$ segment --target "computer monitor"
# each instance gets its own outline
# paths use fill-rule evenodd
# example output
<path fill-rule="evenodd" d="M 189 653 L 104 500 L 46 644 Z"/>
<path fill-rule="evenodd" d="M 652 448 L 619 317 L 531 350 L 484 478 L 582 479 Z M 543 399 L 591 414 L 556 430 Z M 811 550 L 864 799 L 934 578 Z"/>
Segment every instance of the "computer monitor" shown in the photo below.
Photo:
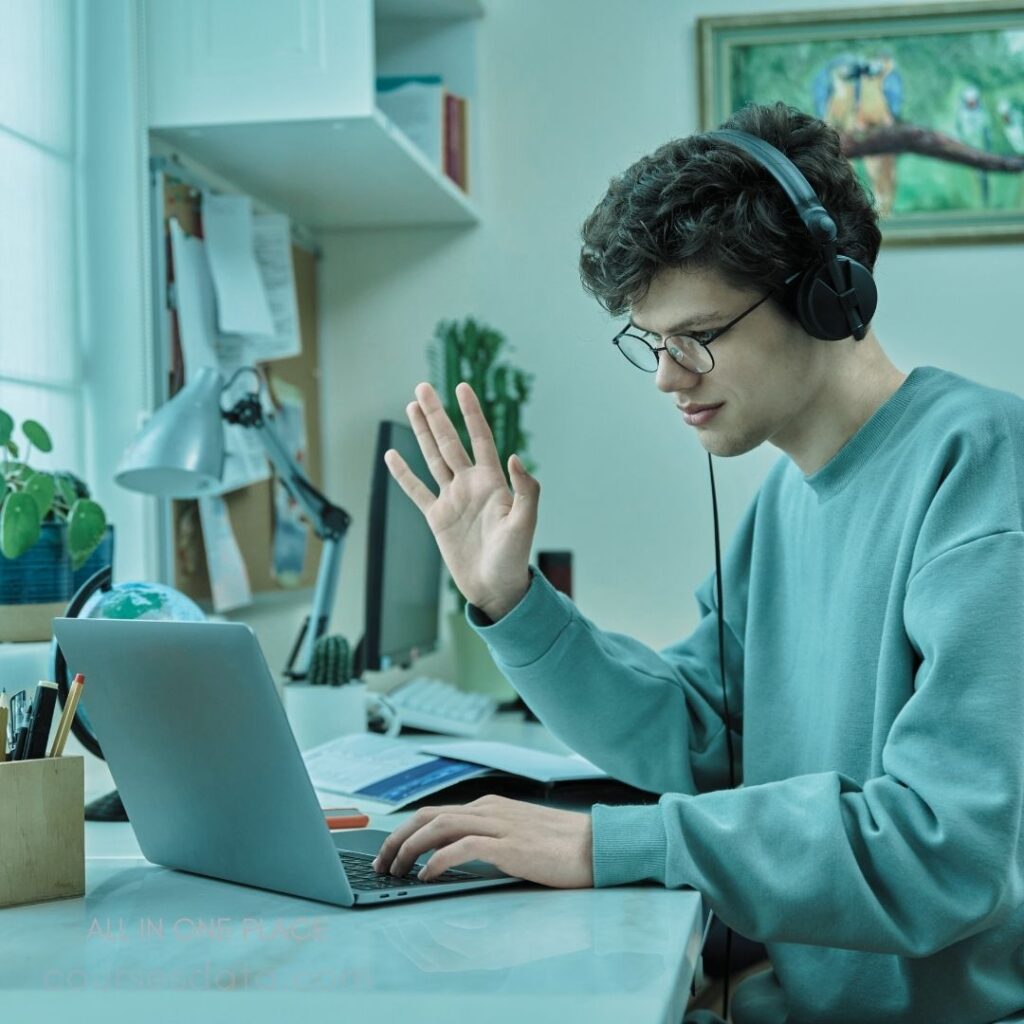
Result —
<path fill-rule="evenodd" d="M 407 667 L 424 654 L 435 650 L 438 645 L 442 562 L 435 539 L 422 513 L 393 479 L 384 462 L 384 453 L 394 447 L 414 472 L 436 494 L 437 487 L 427 467 L 412 429 L 403 423 L 384 421 L 378 427 L 369 513 L 365 606 L 365 628 L 360 669 L 379 671 L 398 666 Z"/>

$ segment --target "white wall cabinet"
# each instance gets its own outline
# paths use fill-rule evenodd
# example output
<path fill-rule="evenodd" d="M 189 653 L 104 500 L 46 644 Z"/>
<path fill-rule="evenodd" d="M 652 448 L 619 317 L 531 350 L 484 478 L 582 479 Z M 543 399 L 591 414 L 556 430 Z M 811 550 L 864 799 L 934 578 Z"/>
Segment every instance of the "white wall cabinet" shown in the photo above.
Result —
<path fill-rule="evenodd" d="M 322 229 L 472 223 L 478 218 L 472 202 L 375 107 L 375 81 L 377 73 L 440 73 L 457 92 L 472 98 L 475 81 L 475 21 L 483 11 L 475 0 L 147 0 L 145 30 L 149 127 L 155 135 L 217 173 L 308 226 Z"/>

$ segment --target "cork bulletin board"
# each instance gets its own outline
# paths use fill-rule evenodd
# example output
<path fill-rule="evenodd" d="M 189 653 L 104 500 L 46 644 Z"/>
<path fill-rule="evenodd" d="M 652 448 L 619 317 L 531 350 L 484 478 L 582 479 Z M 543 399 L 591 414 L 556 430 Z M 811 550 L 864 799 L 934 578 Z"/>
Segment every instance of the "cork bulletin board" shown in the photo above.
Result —
<path fill-rule="evenodd" d="M 292 243 L 302 350 L 299 356 L 259 364 L 271 376 L 299 389 L 304 402 L 308 459 L 304 468 L 315 486 L 322 487 L 318 361 L 316 255 L 309 249 Z M 272 549 L 274 525 L 273 492 L 274 478 L 223 495 L 231 524 L 247 568 L 253 595 L 314 586 L 321 545 L 310 528 L 302 571 L 294 585 L 285 588 L 272 573 Z M 173 559 L 173 587 L 195 600 L 208 604 L 212 597 L 197 501 L 191 500 L 172 501 Z M 169 286 L 173 286 L 173 262 L 171 258 L 169 221 L 176 218 L 186 235 L 202 237 L 200 190 L 175 178 L 172 171 L 164 176 L 163 201 L 163 241 Z M 183 384 L 183 367 L 176 315 L 172 303 L 166 311 L 169 320 L 168 395 L 173 395 Z"/>

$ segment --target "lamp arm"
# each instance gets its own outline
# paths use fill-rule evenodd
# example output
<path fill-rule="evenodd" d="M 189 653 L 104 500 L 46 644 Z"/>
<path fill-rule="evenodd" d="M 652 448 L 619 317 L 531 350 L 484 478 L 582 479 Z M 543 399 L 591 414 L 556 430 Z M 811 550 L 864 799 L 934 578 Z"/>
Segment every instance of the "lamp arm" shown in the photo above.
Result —
<path fill-rule="evenodd" d="M 273 418 L 265 415 L 257 393 L 243 396 L 231 409 L 222 411 L 225 420 L 256 431 L 267 455 L 276 472 L 280 482 L 308 516 L 318 537 L 323 540 L 344 537 L 352 519 L 346 511 L 330 502 L 312 483 L 286 448 L 273 424 Z"/>
<path fill-rule="evenodd" d="M 243 397 L 230 409 L 221 411 L 225 420 L 256 431 L 281 484 L 306 513 L 323 544 L 311 611 L 304 623 L 285 668 L 285 674 L 293 680 L 306 679 L 309 673 L 316 641 L 326 632 L 339 580 L 344 537 L 352 519 L 345 510 L 333 504 L 314 486 L 288 451 L 273 424 L 273 418 L 264 413 L 258 394 L 253 393 Z M 298 655 L 298 667 L 294 666 Z"/>

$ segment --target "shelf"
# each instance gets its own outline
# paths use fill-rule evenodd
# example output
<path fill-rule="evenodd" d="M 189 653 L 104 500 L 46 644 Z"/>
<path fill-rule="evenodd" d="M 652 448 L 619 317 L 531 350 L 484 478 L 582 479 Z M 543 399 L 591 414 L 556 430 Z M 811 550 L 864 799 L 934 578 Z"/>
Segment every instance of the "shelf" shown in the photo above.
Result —
<path fill-rule="evenodd" d="M 378 20 L 423 19 L 439 20 L 446 19 L 476 18 L 484 15 L 481 0 L 376 0 L 375 15 Z"/>
<path fill-rule="evenodd" d="M 217 125 L 153 130 L 155 135 L 198 162 L 307 227 L 322 229 L 474 224 L 479 218 L 471 200 L 452 182 L 435 168 L 383 114 L 376 112 L 371 116 L 339 119 Z M 395 0 L 379 6 L 418 7 L 412 0 Z"/>

